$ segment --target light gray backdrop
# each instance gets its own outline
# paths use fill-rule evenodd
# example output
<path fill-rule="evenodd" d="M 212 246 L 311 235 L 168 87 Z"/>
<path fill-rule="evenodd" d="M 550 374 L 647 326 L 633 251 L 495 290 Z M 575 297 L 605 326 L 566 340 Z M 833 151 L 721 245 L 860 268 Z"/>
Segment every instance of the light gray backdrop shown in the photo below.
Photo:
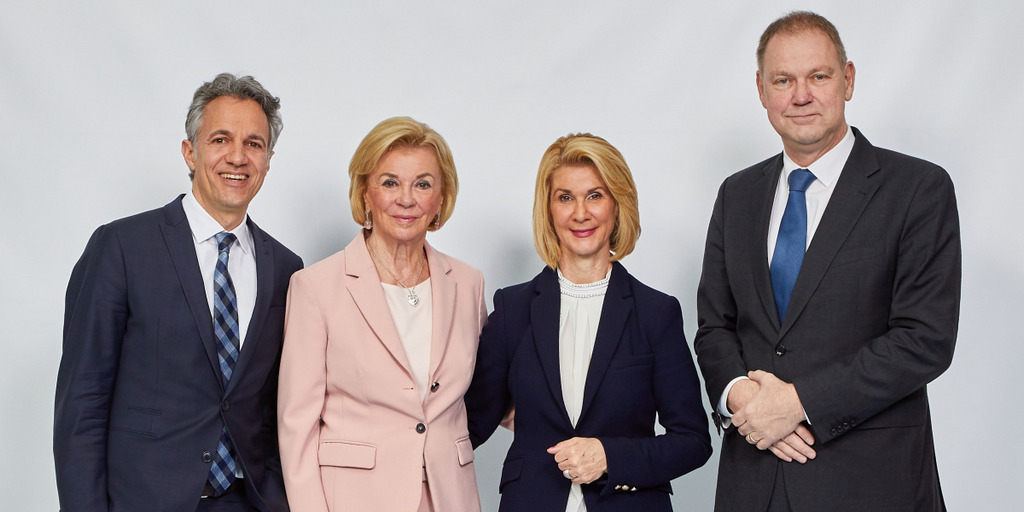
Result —
<path fill-rule="evenodd" d="M 60 354 L 63 296 L 71 268 L 98 224 L 162 205 L 190 187 L 180 152 L 185 112 L 194 88 L 221 71 L 252 74 L 282 100 L 285 126 L 268 180 L 249 211 L 259 224 L 312 263 L 342 248 L 358 229 L 349 215 L 347 163 L 365 132 L 385 117 L 407 114 L 430 124 L 449 140 L 462 184 L 453 220 L 429 239 L 436 247 L 482 268 L 491 291 L 532 277 L 542 266 L 532 247 L 530 215 L 535 172 L 541 153 L 554 139 L 569 132 L 589 131 L 607 138 L 625 154 L 639 187 L 643 235 L 625 265 L 644 282 L 680 298 L 690 341 L 695 328 L 695 293 L 707 223 L 718 186 L 726 176 L 782 149 L 756 97 L 754 49 L 761 31 L 772 19 L 796 7 L 816 10 L 835 22 L 857 67 L 856 91 L 846 115 L 874 143 L 943 164 L 957 185 L 963 235 L 964 279 L 960 340 L 952 367 L 930 387 L 940 474 L 950 510 L 1013 510 L 1024 456 L 1018 367 L 1024 359 L 1018 324 L 1022 309 L 1021 174 L 1022 104 L 1021 29 L 1024 7 L 1018 0 L 902 2 L 847 1 L 623 2 L 268 2 L 264 1 L 74 2 L 1 0 L 0 5 L 0 168 L 5 192 L 0 203 L 0 320 L 3 355 L 0 359 L 0 492 L 5 510 L 56 510 L 50 437 L 54 382 Z M 674 482 L 677 510 L 708 511 L 713 504 L 718 441 L 708 465 Z M 506 432 L 477 451 L 477 466 L 484 510 L 496 509 L 498 472 L 509 438 Z"/>

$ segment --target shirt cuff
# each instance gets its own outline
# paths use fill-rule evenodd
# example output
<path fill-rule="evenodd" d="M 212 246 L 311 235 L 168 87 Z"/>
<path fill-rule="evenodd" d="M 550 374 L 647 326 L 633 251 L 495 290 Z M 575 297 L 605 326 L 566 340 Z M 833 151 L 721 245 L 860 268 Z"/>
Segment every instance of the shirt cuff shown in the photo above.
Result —
<path fill-rule="evenodd" d="M 722 428 L 727 429 L 732 425 L 731 419 L 732 413 L 728 410 L 727 401 L 729 393 L 734 384 L 739 381 L 749 379 L 745 376 L 739 376 L 730 381 L 725 388 L 717 406 L 717 411 L 720 415 Z"/>

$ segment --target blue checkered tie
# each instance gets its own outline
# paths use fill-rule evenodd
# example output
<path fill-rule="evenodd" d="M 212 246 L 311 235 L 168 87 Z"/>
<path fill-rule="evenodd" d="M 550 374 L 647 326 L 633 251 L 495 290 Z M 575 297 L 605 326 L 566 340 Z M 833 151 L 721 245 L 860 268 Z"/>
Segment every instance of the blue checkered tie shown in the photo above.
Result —
<path fill-rule="evenodd" d="M 231 380 L 233 368 L 239 354 L 239 328 L 235 292 L 228 268 L 229 249 L 236 239 L 235 235 L 225 232 L 215 235 L 218 245 L 218 259 L 214 274 L 214 312 L 213 319 L 215 336 L 219 342 L 218 357 L 220 368 L 226 382 Z M 210 474 L 208 480 L 217 495 L 222 494 L 235 480 L 236 463 L 232 454 L 231 443 L 225 426 L 222 430 L 216 453 L 213 458 Z"/>
<path fill-rule="evenodd" d="M 806 247 L 807 233 L 807 216 L 805 191 L 816 178 L 808 169 L 796 169 L 790 173 L 788 182 L 790 189 L 786 206 L 781 222 L 770 269 L 775 299 L 780 323 L 784 320 L 796 279 L 802 264 Z"/>

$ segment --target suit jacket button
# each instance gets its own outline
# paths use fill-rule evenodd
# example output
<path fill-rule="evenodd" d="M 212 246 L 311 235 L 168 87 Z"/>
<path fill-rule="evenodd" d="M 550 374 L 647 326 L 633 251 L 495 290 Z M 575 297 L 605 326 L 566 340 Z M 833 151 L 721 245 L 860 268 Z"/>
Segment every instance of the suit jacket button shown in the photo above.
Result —
<path fill-rule="evenodd" d="M 787 349 L 786 349 L 785 345 L 780 344 L 776 347 L 776 351 L 775 352 L 778 357 L 781 357 L 785 355 Z"/>
<path fill-rule="evenodd" d="M 431 384 L 430 389 L 431 392 L 437 392 L 439 388 L 440 384 L 436 381 Z"/>
<path fill-rule="evenodd" d="M 228 411 L 230 407 L 229 402 L 226 400 L 222 402 L 221 407 L 222 411 Z"/>
<path fill-rule="evenodd" d="M 422 423 L 418 423 L 415 428 L 416 432 L 420 434 L 423 434 L 426 430 L 426 426 Z"/>
<path fill-rule="evenodd" d="M 834 436 L 838 435 L 838 429 L 836 428 L 832 428 L 830 432 L 832 436 Z"/>
<path fill-rule="evenodd" d="M 212 461 L 212 456 L 211 452 L 205 450 L 202 454 L 202 461 L 205 463 L 211 463 Z"/>

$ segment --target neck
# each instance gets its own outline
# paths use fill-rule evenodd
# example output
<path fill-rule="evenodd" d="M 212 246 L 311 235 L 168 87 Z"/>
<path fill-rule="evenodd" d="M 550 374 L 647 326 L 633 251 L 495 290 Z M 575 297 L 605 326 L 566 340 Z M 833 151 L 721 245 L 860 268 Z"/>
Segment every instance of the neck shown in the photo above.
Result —
<path fill-rule="evenodd" d="M 586 258 L 581 258 L 563 255 L 559 262 L 558 268 L 566 279 L 575 284 L 586 284 L 595 282 L 605 278 L 609 271 L 612 265 L 610 258 L 606 253 L 600 257 Z"/>
<path fill-rule="evenodd" d="M 410 242 L 401 242 L 378 235 L 372 230 L 366 238 L 367 248 L 378 270 L 378 274 L 383 282 L 390 284 L 403 284 L 411 287 L 429 277 L 429 269 L 427 265 L 423 239 Z"/>

